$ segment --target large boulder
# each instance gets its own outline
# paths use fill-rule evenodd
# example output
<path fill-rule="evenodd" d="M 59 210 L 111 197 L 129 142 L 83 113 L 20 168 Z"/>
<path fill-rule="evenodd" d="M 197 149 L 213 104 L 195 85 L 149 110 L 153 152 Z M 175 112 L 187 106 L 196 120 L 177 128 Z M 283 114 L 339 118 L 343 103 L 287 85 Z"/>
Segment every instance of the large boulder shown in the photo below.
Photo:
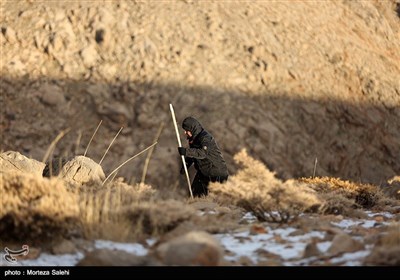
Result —
<path fill-rule="evenodd" d="M 189 265 L 216 266 L 222 263 L 223 249 L 217 240 L 208 233 L 200 231 L 193 231 L 181 236 L 173 239 L 157 247 L 156 253 L 163 263 L 167 265 L 172 265 L 191 266 Z"/>
<path fill-rule="evenodd" d="M 153 266 L 160 265 L 155 259 L 150 256 L 138 256 L 119 250 L 100 249 L 96 249 L 86 254 L 84 258 L 78 262 L 77 266 Z"/>
<path fill-rule="evenodd" d="M 69 183 L 80 185 L 91 182 L 96 182 L 100 183 L 104 181 L 105 177 L 104 171 L 103 171 L 102 167 L 91 159 L 87 157 L 83 156 L 76 156 L 65 164 L 62 168 L 59 177 Z"/>
<path fill-rule="evenodd" d="M 8 151 L 0 154 L 0 173 L 9 173 L 13 172 L 22 173 L 29 173 L 41 176 L 45 167 L 45 164 L 36 160 L 27 157 L 23 155 L 18 152 L 12 151 Z"/>
<path fill-rule="evenodd" d="M 352 238 L 350 235 L 346 234 L 337 234 L 333 239 L 330 247 L 328 250 L 329 253 L 333 255 L 343 253 L 354 252 L 359 251 L 364 249 L 364 245 L 360 242 Z"/>

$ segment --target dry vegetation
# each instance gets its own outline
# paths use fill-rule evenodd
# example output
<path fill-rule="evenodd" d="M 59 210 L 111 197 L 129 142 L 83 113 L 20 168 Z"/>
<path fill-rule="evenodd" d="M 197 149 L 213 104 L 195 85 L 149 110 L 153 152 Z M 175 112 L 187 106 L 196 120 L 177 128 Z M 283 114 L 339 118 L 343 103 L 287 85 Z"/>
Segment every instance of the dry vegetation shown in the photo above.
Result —
<path fill-rule="evenodd" d="M 58 170 L 63 170 L 64 166 L 74 166 L 73 182 L 61 174 L 50 179 L 27 173 L 1 171 L 0 186 L 2 208 L 0 212 L 0 237 L 3 242 L 31 242 L 44 248 L 47 243 L 57 243 L 60 237 L 68 239 L 79 237 L 89 241 L 99 239 L 126 242 L 144 242 L 148 237 L 156 238 L 158 245 L 196 230 L 205 231 L 209 233 L 223 233 L 230 232 L 243 226 L 242 219 L 245 211 L 250 211 L 262 222 L 284 223 L 295 222 L 300 214 L 310 212 L 322 214 L 339 214 L 350 217 L 354 209 L 381 209 L 391 202 L 396 203 L 383 195 L 376 186 L 353 183 L 333 178 L 319 178 L 281 181 L 265 165 L 249 156 L 244 149 L 234 158 L 242 168 L 224 184 L 215 183 L 210 185 L 210 196 L 184 200 L 172 199 L 173 195 L 168 199 L 150 186 L 142 183 L 133 185 L 126 184 L 121 176 L 104 184 L 99 180 L 92 180 L 88 174 L 98 178 L 99 165 L 92 164 L 93 171 L 88 167 L 87 162 L 79 161 L 87 169 L 65 162 Z M 398 264 L 399 240 L 399 224 L 393 224 L 386 234 L 377 235 L 374 249 L 365 260 L 365 264 L 377 265 L 384 264 Z M 80 176 L 78 170 L 83 170 L 84 176 Z"/>
<path fill-rule="evenodd" d="M 350 216 L 357 214 L 353 209 L 367 209 L 382 210 L 397 204 L 397 202 L 384 194 L 379 187 L 369 184 L 356 183 L 342 180 L 338 178 L 325 177 L 321 178 L 302 178 L 298 180 L 288 180 L 284 182 L 276 178 L 274 173 L 269 170 L 265 165 L 247 155 L 246 151 L 242 151 L 235 156 L 236 162 L 244 167 L 235 175 L 232 176 L 226 184 L 221 184 L 217 183 L 211 184 L 210 189 L 213 197 L 225 205 L 234 204 L 252 212 L 260 221 L 285 222 L 303 212 L 315 212 L 323 214 L 330 214 Z"/>
<path fill-rule="evenodd" d="M 346 211 L 350 208 L 383 210 L 388 205 L 394 205 L 395 201 L 384 195 L 379 187 L 369 184 L 364 184 L 352 182 L 330 177 L 323 177 L 321 178 L 301 178 L 300 181 L 305 183 L 314 190 L 318 192 L 319 197 L 325 201 L 324 207 L 321 210 L 322 213 L 338 214 L 346 214 Z"/>
<path fill-rule="evenodd" d="M 399 84 L 400 23 L 396 10 L 398 0 L 378 1 L 173 1 L 1 1 L 0 8 L 2 59 L 0 74 L 2 98 L 0 123 L 1 149 L 20 151 L 36 159 L 42 159 L 52 139 L 61 131 L 72 128 L 57 144 L 53 155 L 66 158 L 83 150 L 76 142 L 88 143 L 95 124 L 102 120 L 103 124 L 87 155 L 98 162 L 109 142 L 120 127 L 125 127 L 101 165 L 108 174 L 118 162 L 129 157 L 152 140 L 160 124 L 165 121 L 166 127 L 161 134 L 154 157 L 161 167 L 150 163 L 146 181 L 153 185 L 167 188 L 178 179 L 179 161 L 174 147 L 176 141 L 167 104 L 173 101 L 179 121 L 189 114 L 196 115 L 217 139 L 232 173 L 236 172 L 233 156 L 244 147 L 252 156 L 273 168 L 281 179 L 312 175 L 311 161 L 318 155 L 318 175 L 337 177 L 379 184 L 382 180 L 399 174 L 400 103 Z M 119 175 L 129 180 L 133 176 L 140 179 L 144 162 L 139 160 L 120 170 Z"/>
<path fill-rule="evenodd" d="M 341 219 L 362 210 L 389 211 L 395 221 L 399 221 L 400 177 L 399 144 L 400 133 L 399 26 L 400 5 L 397 0 L 383 1 L 265 1 L 160 1 L 121 1 L 2 1 L 0 5 L 2 61 L 0 72 L 1 104 L 0 129 L 1 147 L 0 164 L 0 240 L 34 241 L 45 242 L 61 236 L 120 241 L 137 241 L 150 236 L 164 238 L 196 229 L 204 230 L 210 233 L 225 232 L 237 227 L 245 211 L 250 211 L 261 221 L 284 223 L 293 221 L 301 213 L 314 212 L 317 217 Z M 177 194 L 188 190 L 179 183 L 179 159 L 175 149 L 176 141 L 172 127 L 158 132 L 155 139 L 158 143 L 153 162 L 136 161 L 117 171 L 125 180 L 112 177 L 104 184 L 106 176 L 120 161 L 129 158 L 153 139 L 159 124 L 170 123 L 170 114 L 164 107 L 170 101 L 176 106 L 178 120 L 190 114 L 198 116 L 218 140 L 232 175 L 226 184 L 210 184 L 210 196 L 187 201 Z M 399 226 L 394 224 L 388 233 L 381 236 L 366 264 L 400 264 Z M 293 179 L 311 174 L 309 159 L 318 156 L 318 175 L 329 177 Z M 338 176 L 352 180 L 359 178 L 375 185 L 393 176 L 383 187 L 340 180 Z M 121 134 L 113 147 L 105 147 L 118 128 Z M 88 144 L 83 156 L 79 156 L 81 141 Z M 140 177 L 149 184 L 135 184 L 135 179 Z M 91 135 L 93 124 L 100 122 L 95 133 Z M 93 139 L 90 158 L 85 156 Z M 48 140 L 58 133 L 49 147 Z M 28 157 L 12 151 L 24 151 Z M 40 163 L 29 158 L 44 159 Z"/>
<path fill-rule="evenodd" d="M 55 176 L 49 179 L 27 174 L 14 174 L 2 173 L 0 183 L 1 201 L 2 205 L 0 213 L 0 235 L 2 240 L 30 240 L 38 242 L 48 241 L 62 236 L 68 236 L 72 233 L 90 240 L 99 238 L 120 241 L 134 241 L 147 236 L 157 236 L 175 228 L 180 223 L 191 218 L 195 211 L 181 202 L 172 200 L 166 201 L 158 200 L 156 193 L 150 186 L 143 184 L 132 186 L 128 185 L 121 180 L 117 180 L 103 187 L 97 181 L 90 181 L 89 183 L 72 185 Z"/>
<path fill-rule="evenodd" d="M 66 190 L 62 181 L 56 178 L 48 179 L 29 174 L 24 174 L 2 173 L 0 177 L 0 190 L 1 196 L 0 219 L 0 236 L 2 240 L 32 240 L 52 238 L 60 234 L 64 234 L 77 225 L 79 218 L 79 210 L 77 197 Z"/>
<path fill-rule="evenodd" d="M 261 221 L 285 222 L 303 212 L 313 209 L 318 208 L 321 202 L 317 195 L 313 190 L 298 182 L 291 180 L 284 182 L 276 178 L 274 173 L 268 170 L 265 165 L 249 156 L 246 151 L 243 150 L 234 157 L 236 162 L 244 167 L 238 173 L 230 178 L 226 184 L 215 183 L 210 185 L 210 191 L 221 199 L 221 203 L 226 204 L 235 204 L 251 212 Z"/>

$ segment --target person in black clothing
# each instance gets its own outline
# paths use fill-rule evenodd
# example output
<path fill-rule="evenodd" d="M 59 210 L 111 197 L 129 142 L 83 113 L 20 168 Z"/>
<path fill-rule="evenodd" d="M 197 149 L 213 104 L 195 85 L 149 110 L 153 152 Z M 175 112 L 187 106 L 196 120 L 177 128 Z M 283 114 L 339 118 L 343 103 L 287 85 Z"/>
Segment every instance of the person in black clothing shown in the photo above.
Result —
<path fill-rule="evenodd" d="M 189 148 L 178 147 L 179 154 L 185 156 L 186 164 L 188 168 L 193 164 L 197 172 L 192 183 L 192 188 L 193 196 L 198 197 L 205 195 L 208 195 L 208 186 L 210 182 L 218 182 L 222 183 L 226 181 L 229 175 L 225 160 L 213 136 L 203 128 L 199 121 L 192 117 L 186 117 L 182 123 L 182 127 L 184 130 L 189 143 Z M 181 174 L 184 174 L 184 169 L 182 165 Z"/>

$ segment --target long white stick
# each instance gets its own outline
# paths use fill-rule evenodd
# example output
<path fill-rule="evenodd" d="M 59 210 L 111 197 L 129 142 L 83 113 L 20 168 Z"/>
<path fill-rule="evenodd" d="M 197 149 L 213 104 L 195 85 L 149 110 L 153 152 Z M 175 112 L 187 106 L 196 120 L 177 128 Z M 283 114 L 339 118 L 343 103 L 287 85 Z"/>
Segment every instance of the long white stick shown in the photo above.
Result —
<path fill-rule="evenodd" d="M 122 130 L 123 128 L 122 126 L 111 142 L 108 147 L 104 154 L 99 163 L 100 166 L 101 164 L 109 150 L 113 143 L 116 139 Z"/>
<path fill-rule="evenodd" d="M 100 121 L 90 140 L 85 150 L 84 155 L 85 157 L 86 155 L 86 154 L 92 141 L 94 137 L 97 132 L 97 131 L 102 123 L 102 120 L 100 120 Z"/>
<path fill-rule="evenodd" d="M 170 105 L 170 109 L 174 125 L 176 133 L 178 144 L 179 147 L 182 147 L 178 129 L 176 120 L 174 110 L 172 104 L 168 104 Z M 190 180 L 184 156 L 182 155 L 181 157 L 187 180 L 188 185 L 191 197 L 192 198 L 193 198 L 193 194 L 192 192 Z"/>

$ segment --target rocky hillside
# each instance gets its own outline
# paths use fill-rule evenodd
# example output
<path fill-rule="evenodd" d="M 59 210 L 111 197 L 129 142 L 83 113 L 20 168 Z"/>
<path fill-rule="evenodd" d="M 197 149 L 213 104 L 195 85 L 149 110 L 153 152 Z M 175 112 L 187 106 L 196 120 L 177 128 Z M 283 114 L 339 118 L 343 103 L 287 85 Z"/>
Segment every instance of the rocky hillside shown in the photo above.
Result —
<path fill-rule="evenodd" d="M 179 160 L 176 148 L 176 139 L 168 105 L 173 102 L 179 123 L 188 115 L 196 116 L 216 138 L 228 162 L 231 173 L 236 171 L 232 156 L 243 148 L 283 178 L 313 175 L 314 159 L 318 157 L 317 174 L 379 184 L 400 173 L 400 28 L 399 5 L 396 1 L 344 1 L 221 2 L 171 1 L 142 3 L 134 1 L 86 1 L 39 3 L 32 1 L 1 1 L 1 89 L 0 150 L 15 150 L 41 161 L 51 142 L 62 130 L 71 129 L 58 143 L 52 156 L 65 158 L 83 153 L 99 121 L 104 120 L 87 154 L 98 162 L 120 127 L 124 127 L 102 163 L 106 175 L 122 162 L 151 144 L 161 124 L 164 128 L 150 163 L 147 178 L 149 183 L 157 187 L 170 186 L 179 182 Z M 133 181 L 140 180 L 145 158 L 141 156 L 122 168 L 119 175 Z"/>

